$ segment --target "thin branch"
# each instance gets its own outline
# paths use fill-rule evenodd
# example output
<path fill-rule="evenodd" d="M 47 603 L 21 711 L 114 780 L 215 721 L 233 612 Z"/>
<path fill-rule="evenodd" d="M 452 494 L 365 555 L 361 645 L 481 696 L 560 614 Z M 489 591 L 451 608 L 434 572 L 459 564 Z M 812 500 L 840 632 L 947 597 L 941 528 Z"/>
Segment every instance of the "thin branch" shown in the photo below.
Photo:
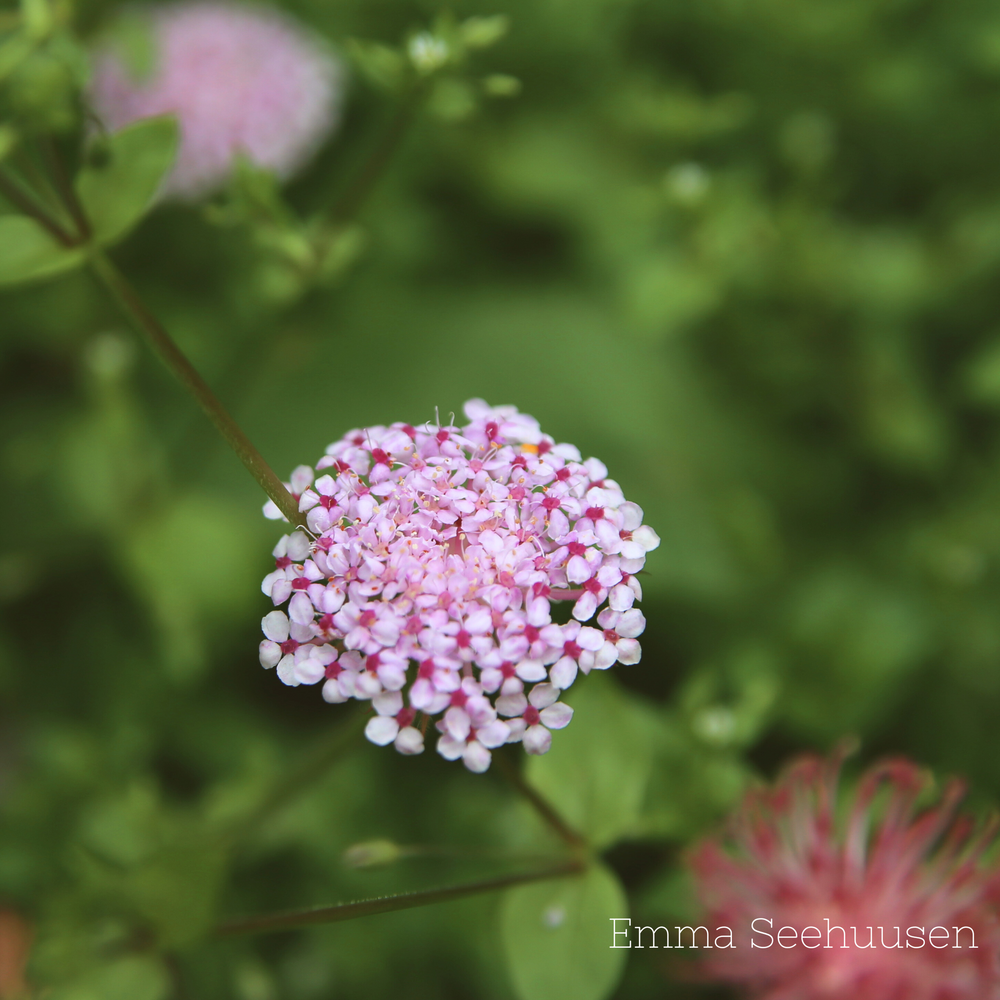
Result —
<path fill-rule="evenodd" d="M 512 861 L 538 863 L 556 860 L 551 852 L 527 852 L 509 848 L 469 847 L 454 845 L 421 845 L 399 845 L 399 859 L 420 858 L 444 859 Z"/>
<path fill-rule="evenodd" d="M 498 890 L 529 882 L 557 878 L 581 873 L 585 867 L 583 861 L 572 860 L 537 870 L 434 889 L 401 894 L 312 909 L 237 919 L 225 922 L 216 929 L 216 936 L 227 936 L 288 930 L 311 925 L 339 922 L 377 914 L 433 904 Z"/>
<path fill-rule="evenodd" d="M 417 115 L 424 96 L 424 88 L 418 85 L 413 87 L 403 99 L 387 129 L 340 196 L 327 213 L 333 223 L 342 223 L 356 216 L 386 169 Z"/>
<path fill-rule="evenodd" d="M 319 211 L 319 216 L 324 225 L 317 237 L 317 248 L 322 256 L 328 242 L 334 238 L 338 229 L 351 222 L 363 207 L 381 179 L 417 116 L 425 94 L 425 87 L 417 83 L 402 100 L 385 131 L 376 142 L 372 150 L 347 182 L 343 191 L 327 209 Z M 248 350 L 238 355 L 223 376 L 222 387 L 235 391 L 247 384 L 254 351 Z"/>
<path fill-rule="evenodd" d="M 355 745 L 369 714 L 367 706 L 360 706 L 353 715 L 338 726 L 333 733 L 327 736 L 305 757 L 294 771 L 281 780 L 256 808 L 249 815 L 238 822 L 237 834 L 244 828 L 251 829 L 283 808 L 313 782 L 323 776 L 334 762 Z"/>
<path fill-rule="evenodd" d="M 22 142 L 13 149 L 12 164 L 20 169 L 25 186 L 29 188 L 39 200 L 45 209 L 63 224 L 72 219 L 63 213 L 64 205 L 60 196 L 56 191 L 43 166 L 38 162 L 39 158 L 33 151 L 30 143 Z"/>
<path fill-rule="evenodd" d="M 498 753 L 494 758 L 501 773 L 510 783 L 532 806 L 543 820 L 574 850 L 584 849 L 587 845 L 585 838 L 571 827 L 545 799 L 529 784 L 524 779 L 520 772 L 508 758 Z"/>
<path fill-rule="evenodd" d="M 102 252 L 95 250 L 90 259 L 94 272 L 109 290 L 158 356 L 195 398 L 216 428 L 288 521 L 297 526 L 304 526 L 305 519 L 290 493 L 167 332 L 150 312 L 114 264 Z"/>
<path fill-rule="evenodd" d="M 67 248 L 73 248 L 80 243 L 54 219 L 48 213 L 31 195 L 27 193 L 5 169 L 0 166 L 0 193 L 17 209 L 37 222 L 44 228 L 62 245 Z"/>
<path fill-rule="evenodd" d="M 88 241 L 92 234 L 91 226 L 69 177 L 55 141 L 49 136 L 45 136 L 40 141 L 43 156 L 53 177 L 56 189 L 61 199 L 70 213 L 77 228 L 80 240 L 84 242 Z"/>

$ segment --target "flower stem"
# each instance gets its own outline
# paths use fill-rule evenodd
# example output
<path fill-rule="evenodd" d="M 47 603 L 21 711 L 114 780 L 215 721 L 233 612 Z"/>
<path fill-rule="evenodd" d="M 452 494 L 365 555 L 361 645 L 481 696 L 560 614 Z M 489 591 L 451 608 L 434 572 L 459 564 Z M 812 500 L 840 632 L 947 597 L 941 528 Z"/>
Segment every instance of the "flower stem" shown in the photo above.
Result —
<path fill-rule="evenodd" d="M 520 772 L 508 758 L 498 753 L 494 757 L 499 770 L 507 781 L 526 799 L 539 815 L 567 845 L 577 851 L 584 850 L 587 846 L 585 838 L 566 823 L 551 804 L 544 799 L 531 785 L 526 782 Z"/>
<path fill-rule="evenodd" d="M 219 432 L 288 521 L 297 526 L 304 526 L 305 518 L 298 510 L 296 502 L 280 480 L 167 332 L 149 311 L 128 282 L 106 255 L 95 247 L 90 258 L 92 268 L 159 357 L 193 396 Z"/>
<path fill-rule="evenodd" d="M 540 869 L 433 889 L 388 896 L 336 905 L 227 921 L 216 929 L 216 936 L 227 936 L 288 930 L 311 925 L 339 922 L 377 914 L 433 904 L 498 890 L 529 882 L 562 877 L 582 873 L 585 864 L 579 860 L 569 860 Z"/>
<path fill-rule="evenodd" d="M 46 164 L 52 175 L 59 197 L 71 215 L 81 241 L 88 242 L 92 234 L 90 223 L 80 202 L 54 140 L 51 136 L 44 136 L 40 141 L 41 150 Z"/>
<path fill-rule="evenodd" d="M 69 233 L 30 195 L 18 183 L 4 168 L 0 168 L 0 193 L 17 209 L 37 222 L 44 228 L 62 245 L 67 248 L 77 246 L 79 242 Z"/>

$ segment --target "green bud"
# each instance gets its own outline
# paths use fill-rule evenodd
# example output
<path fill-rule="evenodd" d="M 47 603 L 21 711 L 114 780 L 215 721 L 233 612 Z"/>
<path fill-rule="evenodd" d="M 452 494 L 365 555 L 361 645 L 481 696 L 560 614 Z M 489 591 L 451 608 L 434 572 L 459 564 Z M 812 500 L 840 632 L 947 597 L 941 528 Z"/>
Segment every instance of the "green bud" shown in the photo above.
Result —
<path fill-rule="evenodd" d="M 19 62 L 8 75 L 3 89 L 6 109 L 11 116 L 33 131 L 62 131 L 73 127 L 79 119 L 78 94 L 87 73 L 87 56 L 69 36 L 59 35 L 54 37 Z M 0 52 L 0 62 L 5 53 Z"/>
<path fill-rule="evenodd" d="M 518 95 L 522 88 L 521 81 L 515 77 L 504 74 L 493 74 L 484 78 L 482 82 L 484 90 L 488 95 L 496 97 L 510 97 Z"/>
<path fill-rule="evenodd" d="M 423 75 L 428 75 L 446 65 L 451 57 L 451 53 L 445 40 L 428 32 L 421 32 L 410 39 L 407 49 L 410 60 L 416 70 Z"/>
<path fill-rule="evenodd" d="M 37 40 L 43 39 L 50 34 L 54 25 L 53 13 L 47 0 L 22 0 L 21 5 L 22 22 L 26 33 L 30 38 Z"/>
<path fill-rule="evenodd" d="M 500 40 L 509 31 L 509 18 L 503 14 L 489 17 L 472 17 L 463 22 L 459 28 L 459 35 L 466 48 L 478 49 L 490 47 Z"/>
<path fill-rule="evenodd" d="M 343 862 L 349 867 L 357 869 L 384 866 L 395 862 L 402 856 L 403 852 L 399 845 L 386 839 L 377 839 L 356 844 L 346 849 L 343 854 Z"/>

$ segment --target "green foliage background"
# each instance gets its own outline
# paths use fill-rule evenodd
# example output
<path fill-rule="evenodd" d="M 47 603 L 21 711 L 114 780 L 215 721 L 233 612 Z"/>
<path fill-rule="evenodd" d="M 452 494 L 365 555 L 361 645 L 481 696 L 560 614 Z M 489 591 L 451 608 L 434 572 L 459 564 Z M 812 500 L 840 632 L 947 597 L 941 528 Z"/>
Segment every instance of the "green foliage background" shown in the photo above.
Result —
<path fill-rule="evenodd" d="M 509 35 L 476 58 L 467 81 L 496 72 L 519 78 L 520 95 L 492 100 L 461 81 L 439 89 L 360 214 L 356 257 L 331 280 L 303 290 L 247 226 L 217 226 L 198 209 L 161 206 L 112 255 L 280 474 L 309 461 L 350 427 L 457 412 L 469 396 L 519 405 L 555 436 L 603 459 L 664 540 L 647 564 L 643 663 L 579 682 L 571 695 L 578 717 L 528 777 L 598 842 L 644 923 L 690 912 L 677 862 L 687 842 L 719 820 L 751 775 L 768 775 L 791 754 L 858 734 L 864 760 L 891 750 L 968 777 L 983 808 L 1000 794 L 1000 508 L 1000 181 L 994 152 L 1000 123 L 1000 12 L 983 0 L 458 0 L 454 16 L 508 14 Z M 38 927 L 32 975 L 62 998 L 467 998 L 508 1000 L 533 977 L 503 957 L 537 888 L 271 937 L 206 943 L 203 934 L 221 916 L 319 904 L 459 880 L 497 868 L 496 857 L 415 857 L 379 871 L 345 869 L 340 852 L 355 842 L 383 836 L 404 844 L 531 850 L 553 842 L 495 773 L 476 777 L 430 753 L 408 760 L 357 739 L 335 766 L 281 810 L 258 816 L 254 805 L 349 714 L 308 688 L 285 689 L 256 663 L 262 578 L 279 531 L 260 516 L 260 491 L 85 271 L 0 297 L 0 510 L 0 897 Z M 307 217 L 343 187 L 391 118 L 395 99 L 354 70 L 342 128 L 286 196 Z M 346 53 L 350 37 L 394 45 L 440 13 L 436 3 L 407 0 L 299 0 L 287 6 Z M 705 996 L 657 952 L 631 953 L 618 997 Z M 74 24 L 88 38 L 113 6 L 80 0 Z M 4 110 L 20 122 L 40 113 L 27 99 Z M 53 112 L 67 150 L 79 150 L 79 136 Z"/>

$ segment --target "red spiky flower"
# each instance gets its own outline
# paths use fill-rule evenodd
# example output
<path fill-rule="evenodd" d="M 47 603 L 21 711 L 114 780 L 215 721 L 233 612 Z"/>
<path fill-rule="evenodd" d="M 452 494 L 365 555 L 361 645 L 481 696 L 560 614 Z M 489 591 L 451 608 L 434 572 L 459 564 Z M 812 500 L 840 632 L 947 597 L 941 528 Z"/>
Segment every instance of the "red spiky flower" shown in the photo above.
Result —
<path fill-rule="evenodd" d="M 993 1000 L 1000 997 L 1000 867 L 986 855 L 995 842 L 996 822 L 981 825 L 956 813 L 965 786 L 952 779 L 931 806 L 921 811 L 918 804 L 932 786 L 929 775 L 907 759 L 893 758 L 876 764 L 862 775 L 853 794 L 837 805 L 842 752 L 826 760 L 811 755 L 795 762 L 772 788 L 751 791 L 733 817 L 727 834 L 704 841 L 690 856 L 699 895 L 708 912 L 708 925 L 733 929 L 733 947 L 705 952 L 701 968 L 706 977 L 736 985 L 758 1000 Z"/>

